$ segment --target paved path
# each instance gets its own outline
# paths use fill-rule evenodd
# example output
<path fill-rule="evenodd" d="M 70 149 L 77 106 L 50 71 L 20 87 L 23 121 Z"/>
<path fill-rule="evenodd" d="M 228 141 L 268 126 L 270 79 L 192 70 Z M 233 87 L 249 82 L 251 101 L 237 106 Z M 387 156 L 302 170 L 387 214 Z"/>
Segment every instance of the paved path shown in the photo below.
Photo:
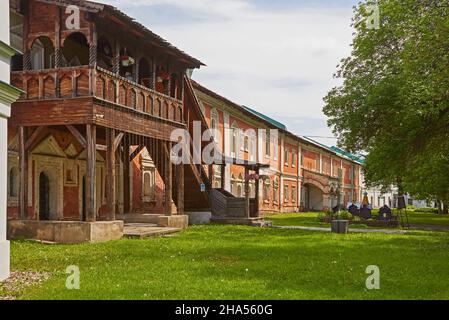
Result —
<path fill-rule="evenodd" d="M 373 233 L 394 234 L 405 234 L 408 232 L 405 230 L 399 230 L 377 229 L 363 229 L 349 228 L 349 232 L 358 233 Z M 315 231 L 326 232 L 331 233 L 331 228 L 314 227 L 292 226 L 274 226 L 274 228 L 287 229 L 293 229 L 311 231 Z"/>

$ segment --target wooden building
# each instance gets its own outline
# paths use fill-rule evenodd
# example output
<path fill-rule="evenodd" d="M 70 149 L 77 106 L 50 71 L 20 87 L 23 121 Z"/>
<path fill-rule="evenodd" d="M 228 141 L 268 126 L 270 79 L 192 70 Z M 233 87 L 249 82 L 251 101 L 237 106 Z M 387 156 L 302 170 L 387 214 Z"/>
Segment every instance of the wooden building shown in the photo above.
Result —
<path fill-rule="evenodd" d="M 190 222 L 208 222 L 210 217 L 218 221 L 251 224 L 270 212 L 289 212 L 301 210 L 327 210 L 338 203 L 338 194 L 342 194 L 341 202 L 357 201 L 360 170 L 357 162 L 325 147 L 291 134 L 284 125 L 250 108 L 236 104 L 189 79 L 190 70 L 201 68 L 204 64 L 180 50 L 114 7 L 89 1 L 69 0 L 11 0 L 11 44 L 22 53 L 13 56 L 11 70 L 11 83 L 25 92 L 18 102 L 14 103 L 8 128 L 8 231 L 10 237 L 30 237 L 59 242 L 101 241 L 120 238 L 124 222 L 145 222 L 184 228 Z M 172 133 L 180 130 L 188 133 L 189 161 L 179 164 L 172 161 L 172 146 L 180 142 Z M 201 153 L 212 141 L 217 148 L 215 163 L 194 162 L 191 154 Z M 200 141 L 199 150 L 195 149 L 195 126 L 199 126 L 200 137 L 211 128 L 212 135 L 208 141 Z"/>

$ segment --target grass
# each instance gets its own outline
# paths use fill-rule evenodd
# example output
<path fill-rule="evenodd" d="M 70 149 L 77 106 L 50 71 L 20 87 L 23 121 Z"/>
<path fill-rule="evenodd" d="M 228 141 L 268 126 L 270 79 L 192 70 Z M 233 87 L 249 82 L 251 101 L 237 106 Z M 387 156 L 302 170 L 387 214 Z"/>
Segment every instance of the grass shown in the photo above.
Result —
<path fill-rule="evenodd" d="M 279 214 L 271 215 L 266 217 L 267 220 L 272 221 L 274 226 L 296 226 L 313 227 L 317 227 L 330 228 L 330 223 L 319 222 L 317 218 L 319 213 L 320 212 L 305 212 L 303 213 L 297 213 Z M 368 228 L 373 229 L 378 229 L 373 227 L 369 227 L 365 224 L 359 224 L 355 225 L 351 225 L 351 228 L 364 229 Z"/>
<path fill-rule="evenodd" d="M 12 242 L 12 269 L 22 271 L 31 270 L 51 273 L 52 277 L 41 285 L 27 288 L 17 294 L 20 299 L 347 299 L 449 299 L 449 270 L 446 265 L 449 260 L 449 233 L 414 232 L 406 235 L 360 234 L 340 235 L 309 231 L 209 225 L 192 227 L 174 237 L 143 240 L 123 240 L 99 244 L 61 245 L 45 245 L 22 241 Z M 68 265 L 78 265 L 81 271 L 81 290 L 66 290 L 65 285 L 67 275 L 65 271 Z M 367 290 L 365 286 L 367 275 L 365 271 L 368 265 L 378 265 L 381 273 L 381 290 Z"/>
<path fill-rule="evenodd" d="M 449 215 L 443 215 L 432 213 L 421 212 L 413 211 L 407 211 L 408 215 L 409 221 L 411 224 L 422 225 L 429 225 L 448 226 L 449 228 Z"/>
<path fill-rule="evenodd" d="M 317 227 L 330 227 L 330 223 L 322 223 L 317 220 L 318 212 L 307 212 L 305 213 L 298 213 L 282 214 L 272 215 L 267 217 L 268 220 L 273 221 L 274 226 L 294 226 Z M 410 224 L 415 225 L 425 225 L 448 226 L 449 229 L 449 215 L 441 215 L 432 213 L 428 213 L 413 211 L 411 210 L 407 212 Z M 352 225 L 351 228 L 372 228 L 362 224 L 358 224 L 356 225 Z M 377 210 L 373 210 L 373 215 L 377 215 Z"/>

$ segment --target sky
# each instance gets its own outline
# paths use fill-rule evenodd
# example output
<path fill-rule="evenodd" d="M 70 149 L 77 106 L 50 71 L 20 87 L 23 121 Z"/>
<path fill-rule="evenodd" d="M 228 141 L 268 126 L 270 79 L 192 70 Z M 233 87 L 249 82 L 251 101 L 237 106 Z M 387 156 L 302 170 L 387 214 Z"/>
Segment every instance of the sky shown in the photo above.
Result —
<path fill-rule="evenodd" d="M 341 59 L 350 55 L 351 49 L 350 45 L 353 31 L 351 27 L 352 8 L 358 0 L 96 0 L 114 5 L 146 26 L 151 30 L 182 50 L 200 60 L 208 66 L 194 72 L 193 79 L 212 90 L 239 104 L 253 108 L 284 123 L 290 131 L 297 135 L 329 137 L 333 136 L 331 129 L 327 127 L 326 118 L 322 112 L 323 98 L 331 88 L 339 84 L 339 80 L 333 79 L 333 75 Z"/>

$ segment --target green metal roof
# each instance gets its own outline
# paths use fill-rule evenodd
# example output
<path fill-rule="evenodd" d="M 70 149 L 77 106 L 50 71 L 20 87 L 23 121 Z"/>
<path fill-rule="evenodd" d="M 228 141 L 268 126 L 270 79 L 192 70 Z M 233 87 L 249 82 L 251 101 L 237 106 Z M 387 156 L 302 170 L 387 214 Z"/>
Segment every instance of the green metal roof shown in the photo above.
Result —
<path fill-rule="evenodd" d="M 242 108 L 262 119 L 270 123 L 279 129 L 287 131 L 287 127 L 283 124 L 282 123 L 271 118 L 253 109 L 246 106 L 242 105 Z"/>
<path fill-rule="evenodd" d="M 364 163 L 364 159 L 362 157 L 358 156 L 355 155 L 345 151 L 335 146 L 331 146 L 330 149 L 335 152 L 353 160 L 362 164 Z"/>

